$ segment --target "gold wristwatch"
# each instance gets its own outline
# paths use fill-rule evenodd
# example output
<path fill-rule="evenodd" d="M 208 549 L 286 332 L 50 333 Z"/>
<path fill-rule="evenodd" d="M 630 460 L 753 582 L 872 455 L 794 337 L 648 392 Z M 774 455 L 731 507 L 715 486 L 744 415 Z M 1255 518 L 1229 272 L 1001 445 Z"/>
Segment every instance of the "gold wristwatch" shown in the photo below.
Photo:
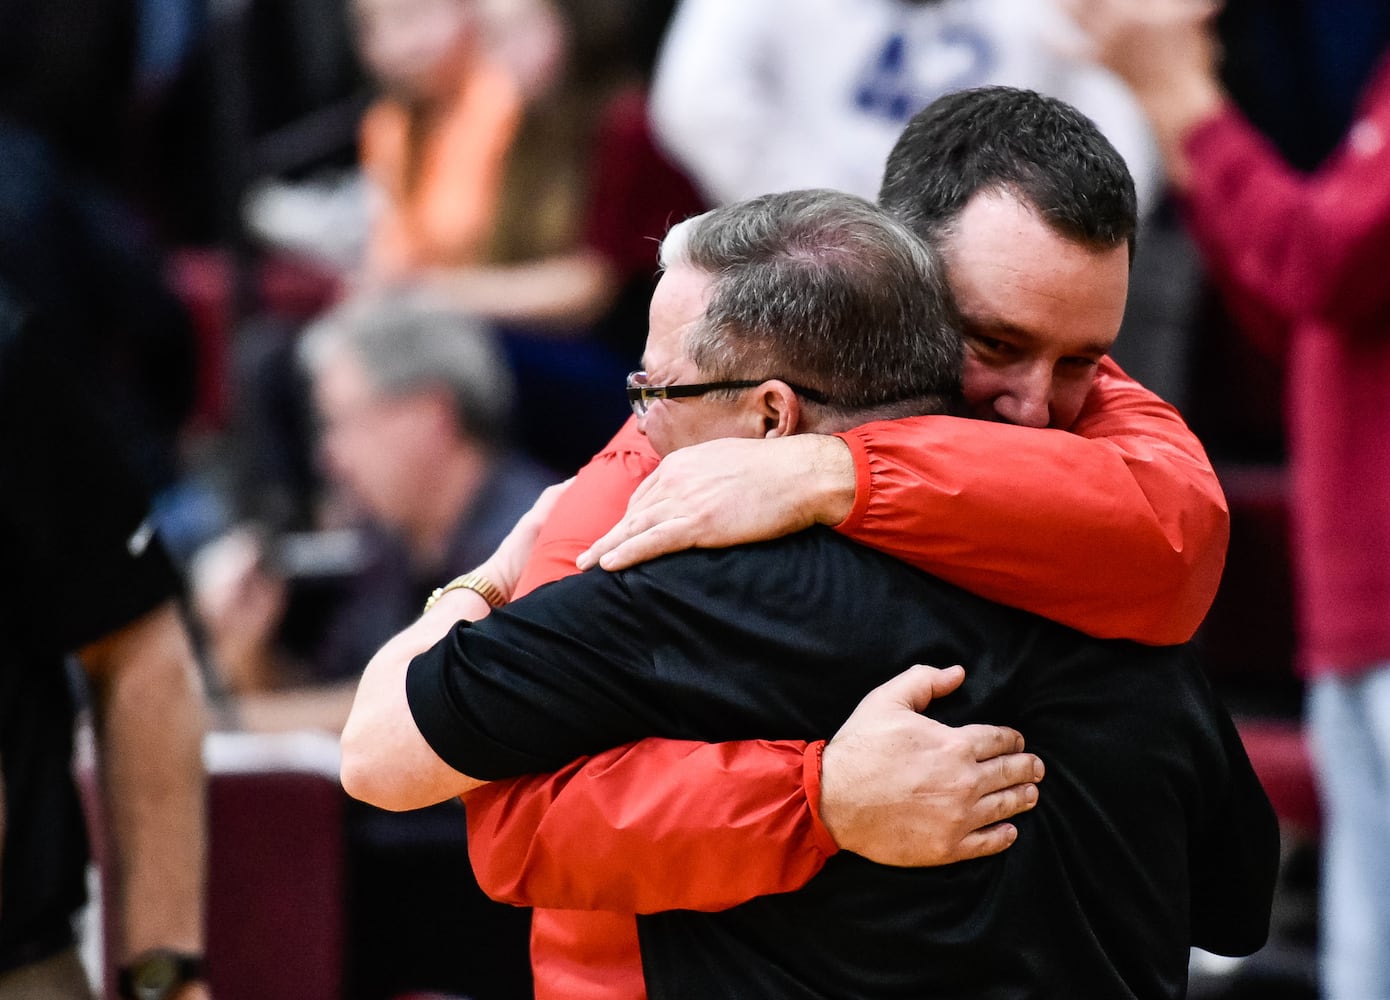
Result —
<path fill-rule="evenodd" d="M 498 608 L 507 603 L 507 599 L 499 587 L 489 579 L 475 572 L 471 572 L 460 576 L 433 591 L 424 605 L 423 613 L 427 613 L 443 595 L 453 590 L 464 589 L 472 590 L 484 598 L 491 607 Z"/>

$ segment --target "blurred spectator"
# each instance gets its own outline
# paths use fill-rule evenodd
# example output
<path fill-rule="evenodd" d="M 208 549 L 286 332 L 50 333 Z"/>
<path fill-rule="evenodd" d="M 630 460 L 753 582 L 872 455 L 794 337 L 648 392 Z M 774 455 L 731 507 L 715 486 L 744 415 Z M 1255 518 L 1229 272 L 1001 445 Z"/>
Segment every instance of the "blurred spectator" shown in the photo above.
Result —
<path fill-rule="evenodd" d="M 73 1000 L 92 996 L 74 949 L 73 918 L 84 904 L 88 850 L 83 815 L 74 781 L 73 739 L 77 698 L 64 658 L 75 652 L 94 713 L 102 830 L 110 837 L 105 862 L 113 867 L 115 938 L 111 949 L 146 992 L 132 993 L 128 982 L 121 995 L 196 1000 L 209 996 L 200 971 L 205 856 L 202 686 L 176 600 L 180 582 L 155 530 L 138 481 L 131 475 L 101 413 L 80 385 L 72 383 L 60 340 L 31 322 L 7 291 L 0 289 L 0 529 L 7 569 L 0 615 L 5 640 L 4 669 L 0 679 L 0 761 L 3 765 L 0 829 L 3 833 L 3 904 L 0 908 L 0 998 Z M 175 977 L 150 993 L 161 958 L 156 949 L 177 949 Z"/>
<path fill-rule="evenodd" d="M 579 466 L 624 417 L 620 399 L 605 388 L 637 366 L 646 329 L 646 309 L 656 277 L 654 247 L 670 223 L 704 207 L 694 189 L 656 147 L 649 133 L 639 63 L 628 28 L 629 4 L 620 0 L 497 0 L 490 6 L 493 37 L 488 47 L 512 88 L 494 80 L 495 94 L 485 113 L 464 97 L 423 130 L 417 115 L 414 148 L 398 140 L 405 127 L 385 128 L 402 114 L 388 99 L 370 114 L 364 128 L 363 164 L 397 209 L 386 212 L 374 235 L 377 258 L 413 269 L 459 308 L 493 322 L 505 331 L 511 361 L 534 395 L 522 416 L 523 439 L 539 458 L 562 470 Z M 390 252 L 403 228 L 412 233 L 405 256 Z M 430 220 L 431 228 L 401 226 L 410 214 Z"/>
<path fill-rule="evenodd" d="M 359 287 L 424 284 L 462 312 L 481 318 L 502 332 L 510 363 L 528 389 L 528 405 L 518 413 L 519 440 L 534 457 L 557 469 L 578 467 L 626 416 L 622 396 L 610 388 L 637 364 L 656 267 L 653 249 L 669 223 L 703 207 L 691 184 L 656 149 L 647 127 L 641 69 L 627 0 L 359 0 L 353 6 L 361 56 L 383 91 L 362 122 L 361 165 L 372 201 L 365 256 L 354 282 Z M 252 374 L 251 400 L 262 395 Z"/>
<path fill-rule="evenodd" d="M 319 726 L 337 732 L 346 716 L 359 671 L 383 642 L 415 617 L 437 581 L 463 573 L 488 556 L 552 477 L 510 449 L 508 435 L 513 393 L 510 373 L 494 339 L 474 322 L 407 295 L 356 298 L 315 322 L 300 344 L 321 423 L 321 448 L 331 483 L 342 495 L 328 507 L 327 526 L 347 527 L 351 516 L 357 529 L 264 542 L 243 529 L 212 545 L 195 560 L 198 605 L 227 688 L 237 696 L 242 723 L 256 729 Z M 302 658 L 286 650 L 281 631 L 293 587 L 345 576 L 346 598 L 335 605 Z"/>
<path fill-rule="evenodd" d="M 1225 0 L 1214 24 L 1222 52 L 1220 74 L 1232 102 L 1293 169 L 1311 172 L 1331 153 L 1354 121 L 1358 94 L 1368 82 L 1380 52 L 1390 43 L 1390 5 L 1381 0 L 1341 0 L 1333 5 L 1320 0 L 1287 0 L 1275 5 L 1262 0 Z M 1201 281 L 1188 333 L 1192 357 L 1186 417 L 1213 456 L 1226 461 L 1283 463 L 1287 456 L 1283 417 L 1282 366 L 1277 359 L 1255 349 L 1239 332 L 1229 310 L 1210 280 Z"/>
<path fill-rule="evenodd" d="M 606 340 L 636 358 L 645 333 L 645 304 L 654 281 L 653 245 L 671 221 L 702 208 L 691 187 L 655 147 L 648 132 L 641 83 L 623 23 L 627 4 L 612 0 L 512 0 L 527 11 L 510 33 L 512 51 L 529 50 L 529 58 L 509 57 L 524 99 L 494 196 L 492 224 L 484 252 L 454 270 L 447 286 L 456 301 L 483 315 L 505 322 L 583 331 L 597 323 Z M 631 283 L 642 291 L 642 317 L 623 330 L 602 325 Z"/>
<path fill-rule="evenodd" d="M 136 0 L 3 0 L 0 4 L 0 115 L 46 136 L 63 160 L 110 183 L 119 176 L 135 80 L 138 11 Z"/>
<path fill-rule="evenodd" d="M 838 188 L 870 198 L 876 196 L 886 156 L 910 117 L 942 93 L 990 84 L 1024 87 L 1063 99 L 1091 117 L 1121 153 L 1135 177 L 1142 206 L 1153 204 L 1161 177 L 1143 115 L 1123 86 L 1107 72 L 1077 58 L 1069 45 L 1069 24 L 1050 0 L 766 0 L 680 0 L 661 55 L 653 88 L 653 116 L 659 135 L 714 201 L 725 203 L 771 191 L 820 186 Z"/>
<path fill-rule="evenodd" d="M 407 277 L 426 265 L 462 263 L 477 259 L 488 236 L 490 207 L 501 179 L 503 162 L 522 107 L 517 79 L 486 53 L 479 0 L 352 0 L 355 40 L 365 65 L 382 92 L 367 112 L 360 131 L 363 169 L 379 198 L 371 224 L 365 266 L 367 280 L 385 281 Z"/>
<path fill-rule="evenodd" d="M 1314 170 L 1333 150 L 1354 120 L 1360 94 L 1376 64 L 1381 50 L 1390 40 L 1390 6 L 1379 0 L 1341 0 L 1333 5 L 1319 0 L 1288 0 L 1275 6 L 1260 0 L 1226 0 L 1216 17 L 1215 28 L 1222 47 L 1221 77 L 1233 101 L 1291 165 L 1300 170 Z"/>
<path fill-rule="evenodd" d="M 360 296 L 320 318 L 306 332 L 298 350 L 309 374 L 321 428 L 321 450 L 332 486 L 342 494 L 328 502 L 324 524 L 341 527 L 359 519 L 355 532 L 288 536 L 264 543 L 244 531 L 221 540 L 194 562 L 198 603 L 218 666 L 223 669 L 234 720 L 248 729 L 269 730 L 310 727 L 341 730 L 361 669 L 384 641 L 415 618 L 435 585 L 469 570 L 491 553 L 548 482 L 551 475 L 508 448 L 513 382 L 496 340 L 477 322 L 404 293 Z M 348 817 L 349 862 L 353 880 L 348 977 L 353 1000 L 385 1000 L 407 990 L 442 989 L 490 1000 L 520 999 L 530 991 L 526 944 L 530 913 L 486 900 L 470 872 L 462 806 L 453 800 L 429 810 L 398 814 L 355 805 Z M 285 628 L 298 599 L 316 595 L 332 604 L 317 614 L 309 643 L 292 650 Z"/>
<path fill-rule="evenodd" d="M 1130 82 L 1154 122 L 1171 178 L 1182 196 L 1187 221 L 1205 260 L 1250 340 L 1286 363 L 1294 545 L 1301 662 L 1309 681 L 1307 713 L 1325 814 L 1320 936 L 1324 997 L 1340 1000 L 1390 996 L 1390 731 L 1390 536 L 1389 410 L 1385 389 L 1390 383 L 1390 289 L 1384 278 L 1390 245 L 1390 56 L 1385 53 L 1341 146 L 1311 174 L 1291 168 L 1232 104 L 1217 77 L 1218 48 L 1209 25 L 1212 5 L 1194 0 L 1070 0 L 1105 60 Z"/>
<path fill-rule="evenodd" d="M 160 251 L 125 189 L 137 150 L 135 84 L 138 12 L 135 0 L 59 0 L 53 3 L 0 0 L 0 274 L 42 314 L 57 355 L 82 392 L 97 397 L 144 488 L 157 496 L 166 543 L 180 550 L 185 508 L 164 495 L 181 477 L 180 435 L 193 411 L 197 349 L 191 323 L 164 279 Z"/>
<path fill-rule="evenodd" d="M 357 0 L 362 53 L 386 92 L 363 121 L 363 168 L 385 202 L 373 223 L 367 266 L 368 280 L 430 276 L 461 308 L 494 321 L 578 336 L 594 333 L 635 360 L 645 334 L 645 307 L 655 277 L 654 245 L 671 221 L 702 207 L 685 179 L 656 151 L 647 130 L 639 72 L 626 22 L 629 5 L 621 0 L 434 0 L 421 9 L 445 8 L 448 27 L 415 24 L 397 10 L 401 0 Z M 640 293 L 640 313 L 612 314 L 634 283 Z"/>
<path fill-rule="evenodd" d="M 0 271 L 43 314 L 55 352 L 84 391 L 96 397 L 130 456 L 145 489 L 156 492 L 169 488 L 179 476 L 179 434 L 194 405 L 196 346 L 187 315 L 163 281 L 159 260 L 136 219 L 107 188 L 72 168 L 40 132 L 0 118 Z"/>

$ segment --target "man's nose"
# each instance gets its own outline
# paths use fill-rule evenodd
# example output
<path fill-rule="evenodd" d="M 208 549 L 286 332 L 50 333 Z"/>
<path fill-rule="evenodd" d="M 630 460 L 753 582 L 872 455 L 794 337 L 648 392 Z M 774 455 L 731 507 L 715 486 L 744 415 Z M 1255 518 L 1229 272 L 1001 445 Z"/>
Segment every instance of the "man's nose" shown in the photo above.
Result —
<path fill-rule="evenodd" d="M 1042 428 L 1049 426 L 1051 418 L 1051 396 L 1052 382 L 1050 370 L 1043 366 L 1038 366 L 1025 373 L 1021 373 L 1019 378 L 1010 385 L 1008 391 L 996 399 L 995 409 L 999 417 L 1006 422 L 1020 426 Z"/>

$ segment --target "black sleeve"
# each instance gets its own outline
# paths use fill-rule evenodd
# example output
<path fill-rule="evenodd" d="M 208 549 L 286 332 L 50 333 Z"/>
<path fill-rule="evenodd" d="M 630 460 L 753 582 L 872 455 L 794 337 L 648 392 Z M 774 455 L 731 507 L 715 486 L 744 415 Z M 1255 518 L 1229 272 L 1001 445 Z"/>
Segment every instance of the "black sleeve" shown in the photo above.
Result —
<path fill-rule="evenodd" d="M 418 728 L 441 758 L 463 773 L 486 780 L 554 770 L 575 759 L 649 736 L 717 742 L 746 739 L 814 739 L 831 736 L 867 691 L 914 662 L 959 662 L 974 630 L 947 628 L 947 618 L 963 604 L 954 590 L 829 532 L 815 530 L 756 545 L 680 552 L 612 575 L 598 569 L 554 582 L 472 626 L 461 625 L 412 663 L 406 677 L 409 703 Z"/>
<path fill-rule="evenodd" d="M 435 752 L 459 772 L 489 780 L 553 770 L 572 760 L 661 730 L 662 721 L 651 691 L 652 659 L 642 639 L 645 632 L 622 574 L 592 571 L 552 583 L 476 624 L 464 622 L 411 662 L 407 675 L 407 697 L 416 724 Z"/>
<path fill-rule="evenodd" d="M 1250 762 L 1236 728 L 1227 711 L 1218 705 L 1216 709 L 1222 742 L 1229 765 L 1229 779 L 1212 815 L 1192 847 L 1191 892 L 1192 944 L 1212 953 L 1230 956 L 1249 955 L 1263 946 L 1267 939 L 1279 862 L 1280 845 L 1277 817 Z"/>
<path fill-rule="evenodd" d="M 65 366 L 53 357 L 43 329 L 32 324 L 0 291 L 0 504 L 0 530 L 5 546 L 12 619 L 30 648 L 61 652 L 71 651 L 132 621 L 178 593 L 178 578 L 150 523 L 147 499 L 126 463 L 125 454 L 86 399 L 72 389 Z"/>

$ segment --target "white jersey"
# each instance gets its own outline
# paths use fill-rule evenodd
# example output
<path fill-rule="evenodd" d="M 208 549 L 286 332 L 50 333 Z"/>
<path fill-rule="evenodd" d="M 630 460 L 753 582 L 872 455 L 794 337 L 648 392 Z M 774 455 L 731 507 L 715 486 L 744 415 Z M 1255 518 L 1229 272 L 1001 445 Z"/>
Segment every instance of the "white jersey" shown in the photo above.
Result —
<path fill-rule="evenodd" d="M 669 29 L 653 86 L 651 109 L 656 133 L 715 203 L 725 203 L 772 191 L 826 186 L 873 198 L 877 196 L 885 159 L 910 117 L 942 93 L 993 83 L 1027 88 L 1065 100 L 1092 118 L 1129 164 L 1139 191 L 1141 211 L 1155 200 L 1162 177 L 1157 149 L 1141 109 L 1117 77 L 1075 56 L 1074 27 L 1050 0 L 942 0 L 920 3 L 903 0 L 682 0 Z"/>

